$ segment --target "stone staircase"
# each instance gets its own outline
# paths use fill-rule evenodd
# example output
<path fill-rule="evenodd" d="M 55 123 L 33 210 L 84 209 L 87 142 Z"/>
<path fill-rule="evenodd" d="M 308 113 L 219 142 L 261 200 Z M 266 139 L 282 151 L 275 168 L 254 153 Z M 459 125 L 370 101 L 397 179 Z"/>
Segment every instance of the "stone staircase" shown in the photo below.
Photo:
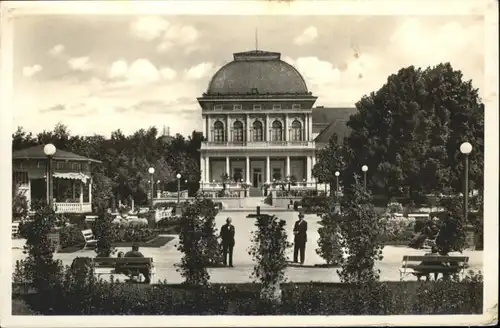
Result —
<path fill-rule="evenodd" d="M 256 187 L 249 187 L 248 192 L 248 196 L 251 197 L 262 197 L 262 190 L 260 188 Z"/>
<path fill-rule="evenodd" d="M 250 197 L 242 198 L 241 201 L 241 207 L 237 208 L 228 208 L 223 210 L 228 212 L 235 211 L 255 212 L 256 210 L 257 205 L 259 205 L 261 209 L 261 212 L 271 212 L 276 211 L 276 208 L 270 205 L 264 203 L 264 198 L 266 197 L 260 196 L 256 197 Z"/>

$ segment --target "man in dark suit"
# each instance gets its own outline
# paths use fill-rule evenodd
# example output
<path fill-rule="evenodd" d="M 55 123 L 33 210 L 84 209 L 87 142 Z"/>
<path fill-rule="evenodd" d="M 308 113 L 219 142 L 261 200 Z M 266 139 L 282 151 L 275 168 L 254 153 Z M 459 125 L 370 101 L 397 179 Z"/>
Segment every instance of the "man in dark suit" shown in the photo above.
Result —
<path fill-rule="evenodd" d="M 127 258 L 127 257 L 132 258 L 136 257 L 140 258 L 144 258 L 144 256 L 139 250 L 139 246 L 135 244 L 132 246 L 132 250 L 126 253 L 125 253 L 124 257 Z M 148 269 L 139 270 L 139 272 L 143 275 L 145 279 L 145 283 L 148 284 L 150 283 L 151 275 L 150 268 L 146 268 Z M 123 273 L 127 273 L 126 271 Z"/>
<path fill-rule="evenodd" d="M 300 263 L 303 264 L 305 260 L 305 247 L 307 240 L 307 222 L 303 219 L 304 217 L 303 213 L 299 213 L 299 219 L 295 223 L 293 231 L 294 235 L 294 258 L 293 262 L 298 263 L 298 256 L 300 251 Z"/>
<path fill-rule="evenodd" d="M 231 218 L 228 217 L 226 220 L 226 224 L 221 227 L 220 237 L 222 241 L 223 257 L 223 264 L 226 266 L 229 261 L 229 267 L 233 267 L 233 250 L 235 243 L 235 238 L 234 240 L 235 233 L 235 229 L 231 222 Z"/>

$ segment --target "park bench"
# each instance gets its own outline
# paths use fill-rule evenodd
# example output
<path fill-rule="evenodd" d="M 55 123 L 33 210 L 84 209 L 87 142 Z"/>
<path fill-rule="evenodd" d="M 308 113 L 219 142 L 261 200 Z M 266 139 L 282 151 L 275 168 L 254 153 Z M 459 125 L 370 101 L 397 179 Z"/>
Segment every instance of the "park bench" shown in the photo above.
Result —
<path fill-rule="evenodd" d="M 428 277 L 432 274 L 452 275 L 451 274 L 463 273 L 468 266 L 468 262 L 469 258 L 465 256 L 452 256 L 430 255 L 421 255 L 417 256 L 403 256 L 402 266 L 399 270 L 401 280 L 410 275 L 415 275 L 419 281 L 423 275 Z"/>
<path fill-rule="evenodd" d="M 97 240 L 94 235 L 91 229 L 81 230 L 84 240 L 84 246 L 82 249 L 82 251 L 86 249 L 88 245 L 93 245 L 95 246 L 97 242 Z"/>
<path fill-rule="evenodd" d="M 130 279 L 135 280 L 141 281 L 142 279 L 140 272 L 141 270 L 148 269 L 150 270 L 151 277 L 151 281 L 153 281 L 154 271 L 153 258 L 129 257 L 114 258 L 108 257 L 97 257 L 92 259 L 92 262 L 95 269 L 109 269 L 105 272 L 95 272 L 99 276 L 103 274 L 122 274 L 127 275 Z"/>

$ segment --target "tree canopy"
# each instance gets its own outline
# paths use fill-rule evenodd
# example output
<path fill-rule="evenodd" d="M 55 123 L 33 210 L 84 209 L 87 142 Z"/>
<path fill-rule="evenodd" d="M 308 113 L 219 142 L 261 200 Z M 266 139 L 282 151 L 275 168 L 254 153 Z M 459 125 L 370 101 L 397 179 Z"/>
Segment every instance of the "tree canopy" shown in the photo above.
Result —
<path fill-rule="evenodd" d="M 21 126 L 12 136 L 13 140 L 13 151 L 41 144 L 53 143 L 57 148 L 102 161 L 102 165 L 92 165 L 94 206 L 107 206 L 112 198 L 126 200 L 132 196 L 139 203 L 146 201 L 149 190 L 149 167 L 155 167 L 154 182 L 160 181 L 159 187 L 163 190 L 176 190 L 177 184 L 175 176 L 179 172 L 182 176 L 182 188 L 186 188 L 192 192 L 197 190 L 200 178 L 199 159 L 199 150 L 202 139 L 202 134 L 195 131 L 187 140 L 180 133 L 173 137 L 159 135 L 157 128 L 141 129 L 132 134 L 127 136 L 120 130 L 113 131 L 110 137 L 105 137 L 101 135 L 85 136 L 72 135 L 66 126 L 58 123 L 52 131 L 44 131 L 35 135 L 25 132 Z"/>
<path fill-rule="evenodd" d="M 360 174 L 362 165 L 367 165 L 369 169 L 367 173 L 368 187 L 376 194 L 386 195 L 388 199 L 393 196 L 414 196 L 423 194 L 448 192 L 455 193 L 463 192 L 463 183 L 464 161 L 459 149 L 461 143 L 467 141 L 472 144 L 473 150 L 469 156 L 469 176 L 471 189 L 483 189 L 484 143 L 484 106 L 472 81 L 465 81 L 461 72 L 453 69 L 449 62 L 424 69 L 408 66 L 389 76 L 386 83 L 377 91 L 369 94 L 356 103 L 357 113 L 351 117 L 347 124 L 353 132 L 346 138 L 343 152 L 346 162 L 345 171 L 341 172 L 344 184 L 351 184 L 355 174 Z M 341 150 L 332 144 L 319 154 L 321 156 L 315 168 L 318 172 L 335 164 Z"/>

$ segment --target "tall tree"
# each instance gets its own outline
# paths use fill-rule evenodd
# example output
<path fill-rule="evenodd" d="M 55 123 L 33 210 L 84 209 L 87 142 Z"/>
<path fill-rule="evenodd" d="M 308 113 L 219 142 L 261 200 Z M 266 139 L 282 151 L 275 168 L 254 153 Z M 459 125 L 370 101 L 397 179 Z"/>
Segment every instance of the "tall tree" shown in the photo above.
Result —
<path fill-rule="evenodd" d="M 318 151 L 316 164 L 313 168 L 312 175 L 317 178 L 319 183 L 325 183 L 329 184 L 331 190 L 335 190 L 336 186 L 336 179 L 335 172 L 339 170 L 340 174 L 339 179 L 342 179 L 343 171 L 345 167 L 345 149 L 342 144 L 339 144 L 337 135 L 335 133 L 330 139 L 328 145 L 324 148 Z"/>
<path fill-rule="evenodd" d="M 353 130 L 347 141 L 350 151 L 347 177 L 351 177 L 360 170 L 362 165 L 368 165 L 368 185 L 373 192 L 385 194 L 388 198 L 397 195 L 406 195 L 414 199 L 423 193 L 439 193 L 448 185 L 454 193 L 462 190 L 463 162 L 459 147 L 462 142 L 467 141 L 473 145 L 474 149 L 470 156 L 470 178 L 472 187 L 482 187 L 484 152 L 484 107 L 478 95 L 478 90 L 473 88 L 471 81 L 463 81 L 461 71 L 452 70 L 451 64 L 447 63 L 421 70 L 412 66 L 404 68 L 389 77 L 386 84 L 376 92 L 362 98 L 356 105 L 358 113 L 352 116 L 347 124 Z"/>

